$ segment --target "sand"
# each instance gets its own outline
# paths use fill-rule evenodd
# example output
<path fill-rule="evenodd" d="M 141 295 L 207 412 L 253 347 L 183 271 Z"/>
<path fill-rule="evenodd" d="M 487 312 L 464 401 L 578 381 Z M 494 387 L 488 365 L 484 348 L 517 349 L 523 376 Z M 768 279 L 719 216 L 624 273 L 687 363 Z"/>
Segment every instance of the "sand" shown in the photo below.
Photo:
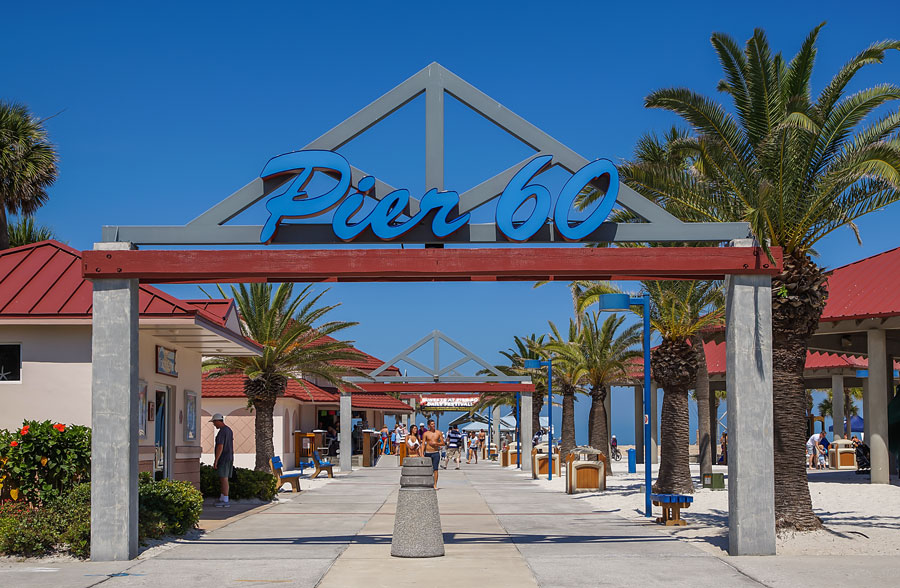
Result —
<path fill-rule="evenodd" d="M 900 486 L 895 476 L 891 485 L 871 485 L 867 475 L 856 475 L 854 471 L 811 470 L 809 487 L 814 510 L 825 525 L 825 530 L 808 533 L 783 533 L 777 537 L 777 554 L 782 555 L 842 555 L 847 554 L 900 555 Z M 727 551 L 728 515 L 728 491 L 700 488 L 699 466 L 691 464 L 695 484 L 694 503 L 682 516 L 689 524 L 685 527 L 657 527 L 714 554 L 721 555 Z M 613 462 L 612 470 L 614 474 L 608 477 L 607 490 L 602 493 L 586 493 L 578 495 L 599 510 L 611 511 L 641 524 L 649 524 L 644 516 L 643 471 L 639 464 L 637 474 L 627 474 L 627 462 Z M 546 485 L 563 494 L 565 479 L 555 478 L 551 483 L 545 479 L 531 482 Z M 714 471 L 724 473 L 727 481 L 727 467 L 714 465 Z"/>

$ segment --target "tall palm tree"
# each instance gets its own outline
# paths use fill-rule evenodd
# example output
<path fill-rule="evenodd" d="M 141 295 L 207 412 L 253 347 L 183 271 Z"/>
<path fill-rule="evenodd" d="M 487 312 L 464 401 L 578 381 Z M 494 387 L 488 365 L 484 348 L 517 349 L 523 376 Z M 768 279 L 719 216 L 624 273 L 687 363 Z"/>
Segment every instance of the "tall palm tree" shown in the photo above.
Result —
<path fill-rule="evenodd" d="M 704 281 L 647 281 L 642 283 L 651 300 L 650 317 L 651 326 L 663 339 L 651 352 L 651 364 L 654 380 L 662 387 L 664 392 L 660 423 L 660 467 L 654 490 L 665 493 L 692 493 L 693 489 L 689 460 L 689 418 L 688 395 L 690 389 L 697 381 L 697 352 L 691 344 L 692 337 L 707 328 L 720 325 L 723 311 L 714 303 L 721 294 L 719 283 Z M 584 293 L 581 302 L 583 308 L 597 301 L 599 295 L 619 290 L 610 284 L 599 283 Z"/>
<path fill-rule="evenodd" d="M 335 365 L 334 361 L 359 358 L 360 354 L 352 348 L 351 342 L 333 339 L 330 335 L 359 323 L 340 321 L 319 322 L 338 305 L 317 306 L 323 293 L 314 296 L 309 285 L 298 294 L 294 295 L 292 283 L 279 284 L 273 294 L 273 285 L 266 283 L 232 285 L 231 292 L 241 317 L 241 333 L 262 347 L 262 355 L 241 357 L 214 356 L 203 363 L 210 379 L 237 372 L 244 375 L 244 392 L 255 413 L 256 470 L 270 471 L 269 461 L 274 456 L 273 435 L 273 415 L 277 398 L 283 396 L 289 380 L 297 381 L 305 390 L 307 385 L 303 377 L 316 376 L 339 388 L 347 385 L 340 379 L 345 374 L 364 375 L 357 370 Z M 220 293 L 226 297 L 225 291 L 219 286 Z"/>
<path fill-rule="evenodd" d="M 900 98 L 900 86 L 884 83 L 848 95 L 846 90 L 863 67 L 882 62 L 887 51 L 900 48 L 900 41 L 877 41 L 847 62 L 814 98 L 811 82 L 821 24 L 809 34 L 790 62 L 771 49 L 765 32 L 758 28 L 742 49 L 732 37 L 716 32 L 711 39 L 725 75 L 716 88 L 730 97 L 731 109 L 687 88 L 665 88 L 648 95 L 645 106 L 673 111 L 690 124 L 695 136 L 679 140 L 679 148 L 692 154 L 698 162 L 688 174 L 652 166 L 634 170 L 630 182 L 641 187 L 641 192 L 678 209 L 683 221 L 747 221 L 762 247 L 781 247 L 784 255 L 782 272 L 772 282 L 774 406 L 774 449 L 776 526 L 808 531 L 822 526 L 812 510 L 805 464 L 805 399 L 803 373 L 808 339 L 816 330 L 827 296 L 824 272 L 808 255 L 817 241 L 841 227 L 849 226 L 859 239 L 856 219 L 900 200 L 900 112 L 893 110 L 877 116 L 878 107 Z"/>
<path fill-rule="evenodd" d="M 574 406 L 576 393 L 583 391 L 584 376 L 582 365 L 579 361 L 577 348 L 579 344 L 580 330 L 575 320 L 570 319 L 567 337 L 563 337 L 553 322 L 548 322 L 551 329 L 550 340 L 544 348 L 553 362 L 553 382 L 554 386 L 562 397 L 562 424 L 560 438 L 560 459 L 564 460 L 570 451 L 576 446 Z"/>
<path fill-rule="evenodd" d="M 547 384 L 546 371 L 542 369 L 530 369 L 524 367 L 524 361 L 528 359 L 545 359 L 547 353 L 545 349 L 546 341 L 546 334 L 537 335 L 533 333 L 525 337 L 514 336 L 514 347 L 501 353 L 509 360 L 517 375 L 527 375 L 531 377 L 535 390 L 532 396 L 532 432 L 540 431 L 540 416 L 544 403 L 544 398 L 547 393 Z"/>
<path fill-rule="evenodd" d="M 33 214 L 48 198 L 46 190 L 57 178 L 57 156 L 55 148 L 48 140 L 42 121 L 36 118 L 22 105 L 0 101 L 0 250 L 9 249 L 9 242 L 7 213 L 29 215 Z"/>
<path fill-rule="evenodd" d="M 52 229 L 46 226 L 35 224 L 32 216 L 24 216 L 17 221 L 14 221 L 8 225 L 8 231 L 9 247 L 18 247 L 56 238 Z"/>

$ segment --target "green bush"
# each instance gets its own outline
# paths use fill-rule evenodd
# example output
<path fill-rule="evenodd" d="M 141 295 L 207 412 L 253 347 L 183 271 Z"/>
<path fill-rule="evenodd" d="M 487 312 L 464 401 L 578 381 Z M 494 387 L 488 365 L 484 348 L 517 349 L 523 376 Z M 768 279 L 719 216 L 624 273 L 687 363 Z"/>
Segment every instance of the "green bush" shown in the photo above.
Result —
<path fill-rule="evenodd" d="M 202 495 L 189 482 L 168 480 L 148 481 L 144 477 L 139 486 L 139 534 L 142 538 L 146 537 L 157 538 L 167 534 L 182 535 L 197 525 L 202 509 Z"/>
<path fill-rule="evenodd" d="M 15 431 L 0 430 L 0 500 L 6 499 L 19 500 L 38 506 L 68 492 L 76 484 L 90 480 L 90 470 L 91 431 L 86 426 L 66 425 L 49 421 L 38 422 L 25 420 L 21 428 Z"/>
<path fill-rule="evenodd" d="M 256 498 L 267 502 L 273 500 L 277 492 L 277 479 L 271 473 L 241 468 L 234 468 L 234 473 L 229 482 L 229 498 L 238 500 Z M 216 470 L 209 465 L 201 465 L 201 491 L 204 497 L 220 497 L 220 483 Z"/>

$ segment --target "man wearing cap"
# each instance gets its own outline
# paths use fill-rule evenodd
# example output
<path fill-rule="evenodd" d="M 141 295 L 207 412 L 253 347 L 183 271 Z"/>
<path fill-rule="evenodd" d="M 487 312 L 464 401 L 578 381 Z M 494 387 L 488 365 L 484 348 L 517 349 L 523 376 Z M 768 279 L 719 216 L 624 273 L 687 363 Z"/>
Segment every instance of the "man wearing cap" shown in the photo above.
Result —
<path fill-rule="evenodd" d="M 230 507 L 229 500 L 229 482 L 233 469 L 233 432 L 224 422 L 224 416 L 219 413 L 215 413 L 210 421 L 218 430 L 215 440 L 215 458 L 213 466 L 217 471 L 217 474 L 220 480 L 220 498 L 215 504 L 216 507 L 226 508 Z"/>

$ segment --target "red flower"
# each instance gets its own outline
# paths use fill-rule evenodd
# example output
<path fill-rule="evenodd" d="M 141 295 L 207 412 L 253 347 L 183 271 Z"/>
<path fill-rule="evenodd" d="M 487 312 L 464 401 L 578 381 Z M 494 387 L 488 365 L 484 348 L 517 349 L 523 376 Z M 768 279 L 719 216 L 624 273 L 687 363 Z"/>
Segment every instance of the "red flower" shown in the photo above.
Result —
<path fill-rule="evenodd" d="M 16 447 L 18 446 L 18 442 L 16 441 L 12 441 L 10 444 L 11 447 Z"/>
<path fill-rule="evenodd" d="M 20 430 L 20 434 L 24 436 L 25 435 L 28 433 L 30 425 L 26 425 Z"/>
<path fill-rule="evenodd" d="M 53 429 L 54 427 L 57 431 L 62 432 L 65 430 L 65 425 L 60 423 L 53 425 Z"/>

